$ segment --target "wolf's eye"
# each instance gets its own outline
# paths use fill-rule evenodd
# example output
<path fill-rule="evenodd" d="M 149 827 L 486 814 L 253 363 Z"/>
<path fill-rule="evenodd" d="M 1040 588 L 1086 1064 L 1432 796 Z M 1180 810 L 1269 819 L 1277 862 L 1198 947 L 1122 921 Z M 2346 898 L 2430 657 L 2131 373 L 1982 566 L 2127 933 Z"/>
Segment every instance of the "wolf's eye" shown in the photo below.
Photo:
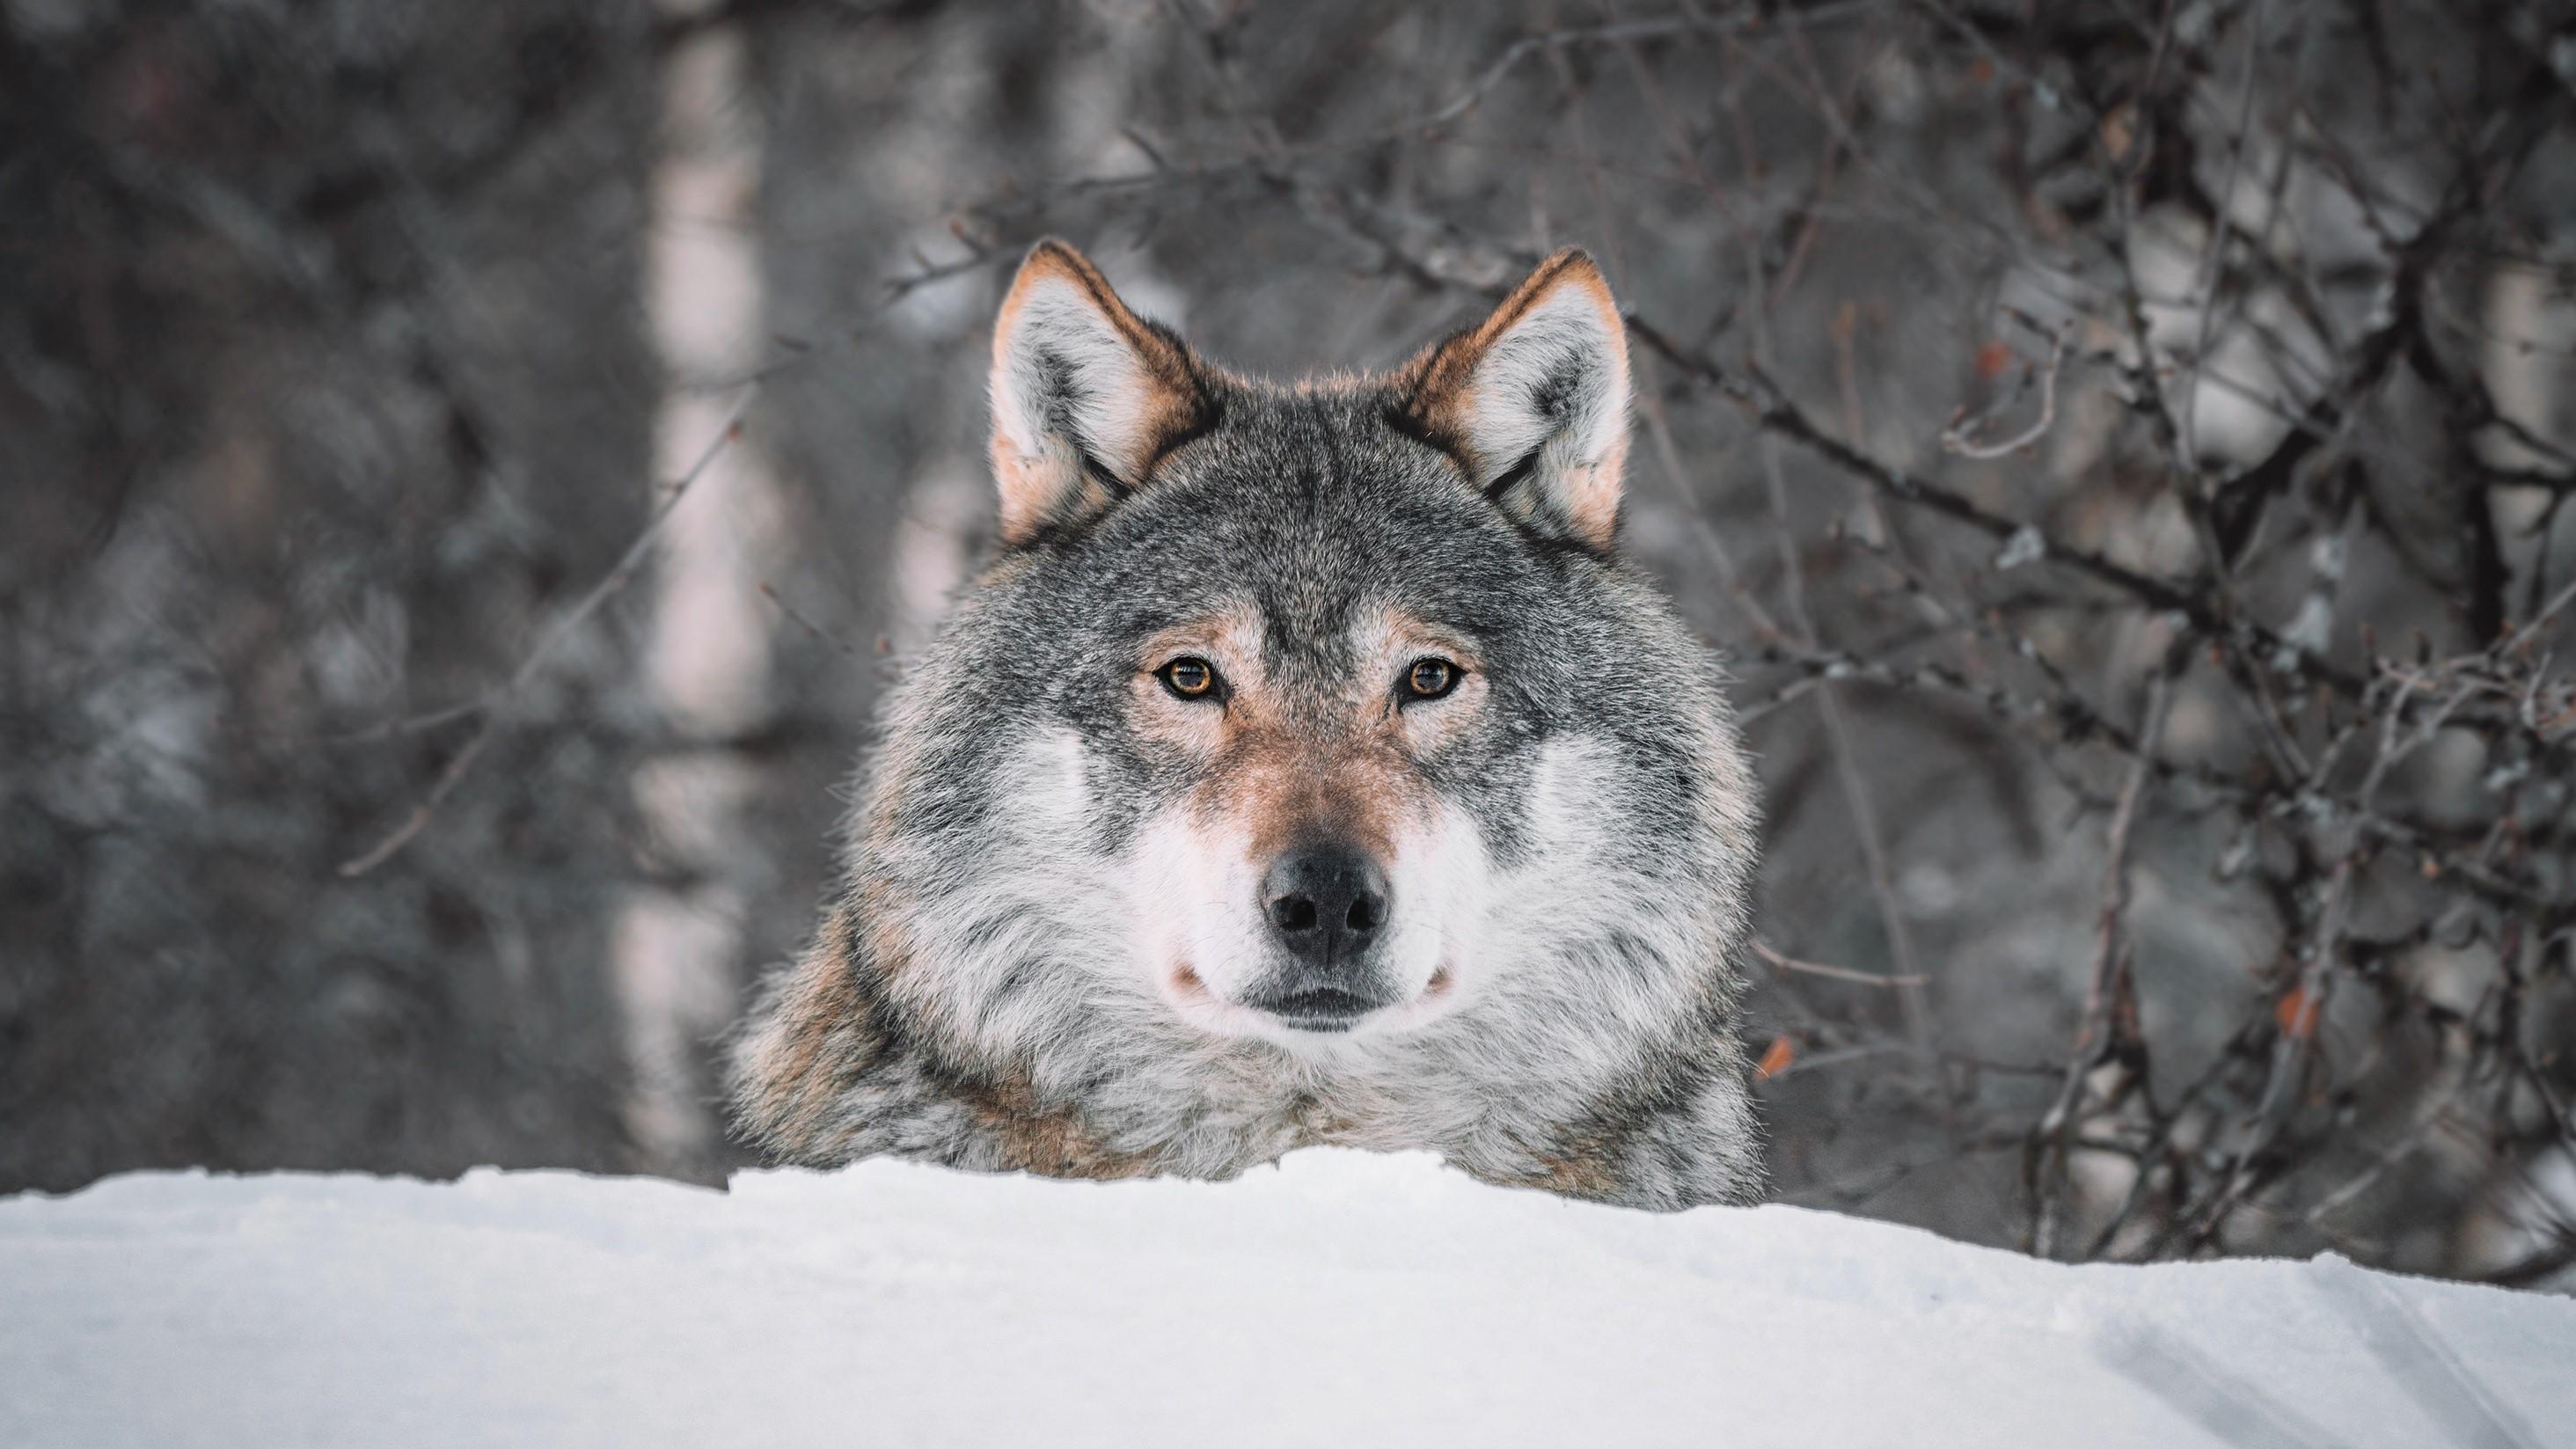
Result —
<path fill-rule="evenodd" d="M 1407 700 L 1428 700 L 1441 698 L 1454 690 L 1463 674 L 1462 669 L 1452 661 L 1436 657 L 1427 657 L 1414 661 L 1408 668 L 1403 681 L 1403 693 Z"/>
<path fill-rule="evenodd" d="M 1193 699 L 1207 697 L 1215 691 L 1219 679 L 1212 664 L 1202 658 L 1187 656 L 1169 661 L 1156 672 L 1163 685 L 1175 696 Z"/>

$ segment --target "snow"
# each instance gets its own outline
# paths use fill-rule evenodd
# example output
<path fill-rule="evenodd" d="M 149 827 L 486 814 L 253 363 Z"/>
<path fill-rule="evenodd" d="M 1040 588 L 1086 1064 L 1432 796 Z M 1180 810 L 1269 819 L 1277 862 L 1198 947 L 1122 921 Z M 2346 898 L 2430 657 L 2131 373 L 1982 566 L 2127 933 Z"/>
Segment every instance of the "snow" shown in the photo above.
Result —
<path fill-rule="evenodd" d="M 1655 1216 L 1481 1186 L 1426 1159 L 1312 1150 L 1234 1183 L 1076 1183 L 972 1176 L 884 1160 L 833 1173 L 751 1172 L 722 1193 L 661 1182 L 482 1171 L 450 1184 L 348 1176 L 133 1174 L 67 1197 L 0 1200 L 0 1446 L 1145 1444 L 1822 1445 L 2576 1444 L 2576 1301 L 2371 1273 L 2333 1259 L 2074 1269 L 1947 1242 L 1918 1231 L 1780 1206 Z"/>

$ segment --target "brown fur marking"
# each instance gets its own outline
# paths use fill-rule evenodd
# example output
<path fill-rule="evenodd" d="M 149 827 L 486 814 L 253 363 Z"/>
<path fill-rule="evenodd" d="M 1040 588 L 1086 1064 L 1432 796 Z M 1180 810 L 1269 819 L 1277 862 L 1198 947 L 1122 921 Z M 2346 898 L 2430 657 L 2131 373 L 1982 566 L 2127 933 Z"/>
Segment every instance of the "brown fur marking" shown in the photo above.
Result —
<path fill-rule="evenodd" d="M 874 1052 L 861 1037 L 867 1016 L 856 975 L 858 928 L 849 907 L 835 907 L 787 981 L 776 1015 L 776 1035 L 763 1043 L 751 1078 L 757 1089 L 746 1106 L 766 1138 L 799 1154 L 823 1150 L 824 1118 L 844 1085 L 857 1076 Z"/>
<path fill-rule="evenodd" d="M 1087 1128 L 1074 1108 L 1044 1102 L 1025 1075 L 968 1088 L 968 1104 L 979 1126 L 989 1135 L 1000 1170 L 1026 1171 L 1052 1176 L 1099 1179 L 1121 1179 L 1152 1175 L 1157 1167 L 1151 1155 L 1117 1151 L 1106 1146 Z"/>
<path fill-rule="evenodd" d="M 1521 1185 L 1534 1186 L 1563 1195 L 1598 1200 L 1615 1199 L 1623 1185 L 1613 1157 L 1598 1149 L 1578 1148 L 1565 1155 L 1543 1156 L 1537 1159 L 1542 1174 Z"/>
<path fill-rule="evenodd" d="M 1432 740 L 1456 725 L 1482 692 L 1474 657 L 1463 643 L 1408 617 L 1382 617 L 1363 640 L 1357 674 L 1337 700 L 1291 700 L 1269 680 L 1260 655 L 1260 622 L 1246 610 L 1174 625 L 1152 636 L 1141 651 L 1133 697 L 1140 733 L 1187 750 L 1207 763 L 1196 797 L 1201 819 L 1240 824 L 1252 859 L 1263 860 L 1304 838 L 1328 835 L 1389 857 L 1398 823 L 1428 807 L 1413 761 L 1419 742 L 1410 731 L 1419 724 Z M 1389 691 L 1397 671 L 1414 658 L 1434 652 L 1467 665 L 1476 690 L 1455 709 L 1427 712 L 1434 722 L 1410 721 L 1391 707 Z M 1172 698 L 1153 675 L 1164 663 L 1187 654 L 1208 657 L 1225 677 L 1230 693 L 1224 704 Z"/>

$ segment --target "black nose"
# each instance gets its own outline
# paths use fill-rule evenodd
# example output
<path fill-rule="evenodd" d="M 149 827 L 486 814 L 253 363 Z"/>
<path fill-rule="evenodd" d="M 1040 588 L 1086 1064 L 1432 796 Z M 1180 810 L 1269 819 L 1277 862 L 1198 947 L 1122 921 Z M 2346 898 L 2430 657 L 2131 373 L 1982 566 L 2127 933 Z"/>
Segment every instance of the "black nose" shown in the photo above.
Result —
<path fill-rule="evenodd" d="M 1262 882 L 1262 907 L 1275 935 L 1289 951 L 1312 968 L 1357 965 L 1385 929 L 1390 911 L 1388 884 L 1383 871 L 1368 853 L 1339 842 L 1320 842 L 1293 848 L 1276 858 Z"/>

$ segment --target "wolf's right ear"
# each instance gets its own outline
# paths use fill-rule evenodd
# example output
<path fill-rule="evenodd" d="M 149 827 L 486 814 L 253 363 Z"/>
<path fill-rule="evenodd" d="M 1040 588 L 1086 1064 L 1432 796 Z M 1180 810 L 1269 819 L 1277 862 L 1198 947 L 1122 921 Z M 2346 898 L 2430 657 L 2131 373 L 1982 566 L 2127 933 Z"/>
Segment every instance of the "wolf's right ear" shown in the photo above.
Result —
<path fill-rule="evenodd" d="M 1480 325 L 1437 343 L 1399 370 L 1394 379 L 1402 425 L 1454 457 L 1476 485 L 1501 507 L 1537 531 L 1605 549 L 1614 541 L 1629 429 L 1630 383 L 1623 321 L 1598 267 L 1581 250 L 1565 249 L 1544 260 Z"/>
<path fill-rule="evenodd" d="M 1171 330 L 1134 315 L 1088 259 L 1060 240 L 1038 242 L 1020 268 L 1000 309 L 995 329 L 990 386 L 992 415 L 991 458 L 1000 494 L 1000 535 L 1007 546 L 1024 544 L 1047 530 L 1092 518 L 1144 483 L 1156 461 L 1211 425 L 1216 402 L 1204 367 Z"/>

